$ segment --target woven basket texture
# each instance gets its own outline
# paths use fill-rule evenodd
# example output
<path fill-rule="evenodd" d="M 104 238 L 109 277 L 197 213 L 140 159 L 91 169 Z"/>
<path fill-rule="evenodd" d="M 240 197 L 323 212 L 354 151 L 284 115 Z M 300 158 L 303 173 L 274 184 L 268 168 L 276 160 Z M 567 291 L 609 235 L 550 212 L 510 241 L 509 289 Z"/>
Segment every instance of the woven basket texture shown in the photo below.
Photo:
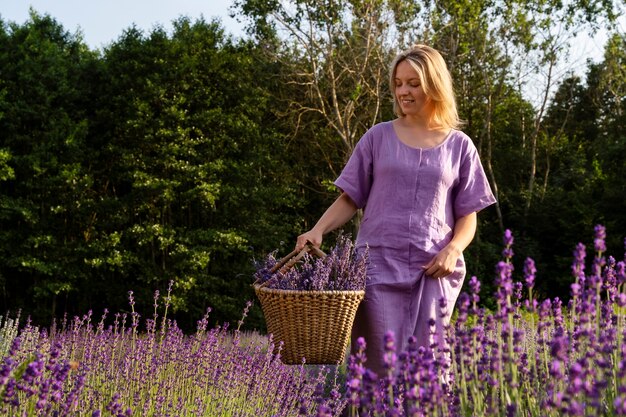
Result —
<path fill-rule="evenodd" d="M 286 364 L 301 364 L 303 360 L 308 364 L 338 364 L 343 362 L 349 344 L 351 331 L 357 308 L 364 296 L 365 291 L 301 291 L 272 289 L 256 285 L 254 289 L 260 301 L 267 325 L 268 332 L 272 334 L 276 344 L 280 341 L 284 342 L 281 352 L 282 361 Z"/>

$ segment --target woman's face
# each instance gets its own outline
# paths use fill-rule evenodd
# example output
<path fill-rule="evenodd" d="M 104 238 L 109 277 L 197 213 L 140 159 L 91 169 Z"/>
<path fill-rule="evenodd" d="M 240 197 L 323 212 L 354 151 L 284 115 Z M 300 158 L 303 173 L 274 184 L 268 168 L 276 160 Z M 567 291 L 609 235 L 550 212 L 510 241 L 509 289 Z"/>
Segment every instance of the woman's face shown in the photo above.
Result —
<path fill-rule="evenodd" d="M 394 80 L 395 84 L 395 97 L 403 113 L 407 116 L 416 116 L 423 117 L 428 115 L 428 105 L 429 101 L 422 88 L 420 78 L 415 70 L 407 60 L 402 60 L 396 67 Z"/>

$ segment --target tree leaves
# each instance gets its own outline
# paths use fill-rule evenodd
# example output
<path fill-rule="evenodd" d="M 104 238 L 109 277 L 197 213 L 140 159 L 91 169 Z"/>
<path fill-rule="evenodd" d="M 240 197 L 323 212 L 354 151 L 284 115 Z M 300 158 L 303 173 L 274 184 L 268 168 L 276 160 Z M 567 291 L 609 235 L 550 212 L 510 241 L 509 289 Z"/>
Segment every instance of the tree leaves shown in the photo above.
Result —
<path fill-rule="evenodd" d="M 6 308 L 30 307 L 36 320 L 46 321 L 53 315 L 105 308 L 124 309 L 127 291 L 133 289 L 139 302 L 152 304 L 152 292 L 174 280 L 175 306 L 180 325 L 192 328 L 208 306 L 214 307 L 214 320 L 238 318 L 244 298 L 254 297 L 249 286 L 253 259 L 290 243 L 301 230 L 311 226 L 336 195 L 332 183 L 361 134 L 374 123 L 393 118 L 387 83 L 387 65 L 397 49 L 417 41 L 430 43 L 442 50 L 456 81 L 459 108 L 498 193 L 501 211 L 481 216 L 480 237 L 466 254 L 471 268 L 488 273 L 502 227 L 521 229 L 519 250 L 545 263 L 566 251 L 580 229 L 602 221 L 611 230 L 626 230 L 623 215 L 625 160 L 613 157 L 624 153 L 623 35 L 610 38 L 603 64 L 590 64 L 586 82 L 574 77 L 549 78 L 542 108 L 524 94 L 528 73 L 540 74 L 566 51 L 556 43 L 542 44 L 538 31 L 543 21 L 550 36 L 554 18 L 548 11 L 569 14 L 568 6 L 552 2 L 480 2 L 425 3 L 371 0 L 325 2 L 298 0 L 287 2 L 237 1 L 241 13 L 256 22 L 250 40 L 236 40 L 226 34 L 217 21 L 181 19 L 174 22 L 172 34 L 158 27 L 146 35 L 133 26 L 100 52 L 89 51 L 78 36 L 66 32 L 53 18 L 32 13 L 30 22 L 0 26 L 0 294 Z M 594 17 L 603 12 L 598 3 L 588 4 Z M 259 312 L 253 311 L 249 325 L 260 325 Z"/>
<path fill-rule="evenodd" d="M 231 300 L 242 295 L 241 287 L 249 285 L 249 276 L 242 277 L 240 285 L 223 286 L 222 279 L 232 283 L 232 276 L 252 273 L 251 257 L 287 239 L 295 226 L 293 215 L 298 204 L 289 187 L 289 172 L 276 151 L 283 137 L 268 124 L 267 89 L 257 78 L 264 65 L 245 42 L 235 45 L 216 22 L 177 20 L 172 36 L 157 28 L 147 36 L 131 27 L 99 55 L 92 53 L 51 18 L 34 14 L 24 26 L 13 26 L 0 50 L 0 67 L 4 77 L 0 99 L 2 138 L 0 145 L 0 220 L 4 232 L 0 235 L 1 275 L 11 278 L 4 287 L 4 299 L 14 299 L 6 308 L 30 305 L 37 320 L 68 311 L 77 313 L 88 308 L 125 308 L 123 296 L 130 289 L 136 290 L 138 302 L 151 300 L 151 291 L 174 279 L 181 322 L 185 321 L 184 312 L 203 312 L 210 300 L 223 307 L 220 297 Z M 224 319 L 240 311 L 226 311 L 213 305 L 216 319 Z M 31 297 L 38 301 L 37 307 L 25 301 Z"/>

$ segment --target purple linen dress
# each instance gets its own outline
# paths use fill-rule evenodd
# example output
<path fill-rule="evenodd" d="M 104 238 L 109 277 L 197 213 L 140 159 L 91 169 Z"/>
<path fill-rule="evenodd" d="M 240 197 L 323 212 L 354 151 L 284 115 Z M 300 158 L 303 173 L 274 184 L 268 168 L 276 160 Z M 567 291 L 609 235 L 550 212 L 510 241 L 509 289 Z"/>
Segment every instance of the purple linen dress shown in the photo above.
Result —
<path fill-rule="evenodd" d="M 365 299 L 359 307 L 352 332 L 353 347 L 357 337 L 364 337 L 367 344 L 367 367 L 381 375 L 383 371 L 384 333 L 389 330 L 394 332 L 398 352 L 405 350 L 409 336 L 416 336 L 419 345 L 427 346 L 432 342 L 429 321 L 434 319 L 436 332 L 440 332 L 449 322 L 453 308 L 462 286 L 466 271 L 463 256 L 459 258 L 454 273 L 441 279 L 425 276 L 422 266 L 429 261 L 452 239 L 455 221 L 459 218 L 487 207 L 495 201 L 475 147 L 470 138 L 461 131 L 452 130 L 441 144 L 432 148 L 424 149 L 409 147 L 397 137 L 392 122 L 384 122 L 374 126 L 361 138 L 335 184 L 339 188 L 348 194 L 359 208 L 365 208 L 356 242 L 358 248 L 369 245 L 370 261 Z M 442 312 L 440 299 L 445 299 L 446 306 Z"/>

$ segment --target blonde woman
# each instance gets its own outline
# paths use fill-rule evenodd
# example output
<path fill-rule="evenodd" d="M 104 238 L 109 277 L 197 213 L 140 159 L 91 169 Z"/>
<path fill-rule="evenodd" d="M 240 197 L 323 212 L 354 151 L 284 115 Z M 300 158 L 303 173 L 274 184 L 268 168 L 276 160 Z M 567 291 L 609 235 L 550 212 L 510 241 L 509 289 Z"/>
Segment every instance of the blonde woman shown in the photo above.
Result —
<path fill-rule="evenodd" d="M 312 229 L 297 238 L 296 248 L 302 248 L 308 240 L 319 247 L 324 235 L 349 221 L 358 209 L 365 209 L 357 238 L 357 247 L 369 246 L 370 261 L 365 299 L 360 305 L 352 332 L 353 343 L 358 337 L 364 337 L 367 344 L 367 366 L 382 376 L 384 372 L 384 334 L 393 330 L 398 351 L 404 350 L 410 336 L 416 337 L 419 345 L 428 346 L 433 342 L 431 327 L 440 335 L 449 321 L 466 274 L 463 251 L 471 242 L 476 230 L 477 212 L 495 202 L 476 149 L 470 138 L 460 130 L 451 77 L 444 60 L 438 51 L 425 45 L 415 45 L 396 56 L 391 65 L 389 82 L 394 101 L 395 120 L 377 124 L 368 130 L 360 140 L 335 184 L 342 192 Z"/>

